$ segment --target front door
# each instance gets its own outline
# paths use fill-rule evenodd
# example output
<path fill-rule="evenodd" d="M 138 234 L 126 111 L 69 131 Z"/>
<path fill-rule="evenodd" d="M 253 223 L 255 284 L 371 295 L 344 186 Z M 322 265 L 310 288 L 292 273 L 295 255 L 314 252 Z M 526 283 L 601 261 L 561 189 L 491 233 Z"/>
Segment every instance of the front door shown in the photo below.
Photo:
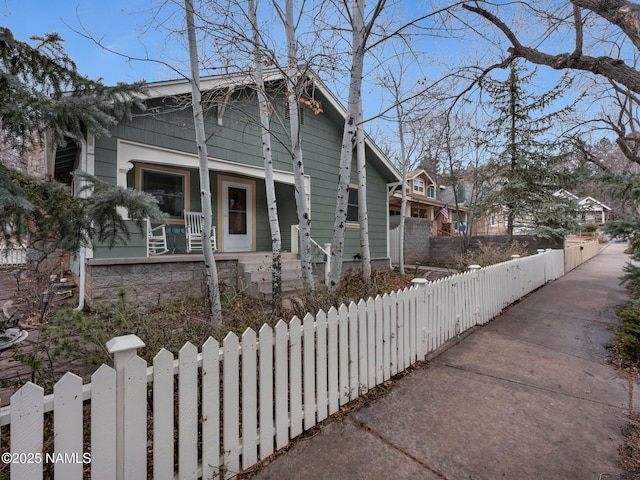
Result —
<path fill-rule="evenodd" d="M 252 251 L 253 243 L 253 197 L 252 184 L 242 182 L 222 181 L 222 209 L 223 239 L 222 252 L 243 252 Z"/>

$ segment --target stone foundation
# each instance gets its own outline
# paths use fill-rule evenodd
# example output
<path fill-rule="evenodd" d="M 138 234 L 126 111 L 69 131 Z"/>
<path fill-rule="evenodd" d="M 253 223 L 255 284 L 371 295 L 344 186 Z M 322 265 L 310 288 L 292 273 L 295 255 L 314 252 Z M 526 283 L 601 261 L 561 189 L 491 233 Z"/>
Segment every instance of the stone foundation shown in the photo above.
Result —
<path fill-rule="evenodd" d="M 100 304 L 113 304 L 118 302 L 121 291 L 125 294 L 128 302 L 135 305 L 149 305 L 167 302 L 184 298 L 197 298 L 206 296 L 206 288 L 203 255 L 167 255 L 145 258 L 91 259 L 87 262 L 85 303 L 90 309 Z M 238 255 L 221 253 L 216 255 L 216 265 L 221 291 L 236 291 L 238 283 Z M 372 268 L 383 271 L 389 269 L 389 258 L 384 258 L 372 259 Z M 343 272 L 360 268 L 360 260 L 346 260 L 343 265 Z M 324 268 L 322 264 L 316 264 L 313 271 L 321 279 L 324 275 Z M 75 274 L 74 282 L 79 286 L 79 280 Z"/>
<path fill-rule="evenodd" d="M 206 283 L 202 255 L 174 255 L 159 257 L 115 259 L 93 259 L 88 261 L 86 273 L 86 303 L 91 309 L 99 304 L 116 303 L 119 299 L 120 292 L 124 292 L 128 301 L 133 304 L 147 305 L 167 302 L 184 298 L 206 296 Z M 219 282 L 222 289 L 235 289 L 237 280 L 237 259 L 231 260 L 217 260 L 216 264 Z"/>

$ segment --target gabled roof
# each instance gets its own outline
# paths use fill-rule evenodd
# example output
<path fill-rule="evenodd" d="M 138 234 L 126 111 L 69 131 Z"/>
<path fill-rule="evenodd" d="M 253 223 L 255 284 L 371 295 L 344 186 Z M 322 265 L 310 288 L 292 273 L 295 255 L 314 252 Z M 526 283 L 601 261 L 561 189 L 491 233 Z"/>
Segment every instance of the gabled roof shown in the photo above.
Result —
<path fill-rule="evenodd" d="M 562 189 L 555 192 L 554 195 L 555 196 L 566 198 L 569 198 L 575 201 L 580 205 L 583 206 L 587 204 L 598 204 L 603 208 L 607 210 L 611 210 L 611 208 L 599 201 L 590 196 L 579 197 L 576 195 L 563 189 Z"/>
<path fill-rule="evenodd" d="M 576 201 L 576 203 L 579 199 L 576 195 L 566 190 L 562 189 L 560 189 L 554 193 L 554 196 L 566 198 L 569 198 Z"/>
<path fill-rule="evenodd" d="M 239 73 L 202 77 L 200 81 L 200 87 L 202 91 L 219 90 L 232 90 L 249 87 L 254 84 L 252 76 L 247 73 Z M 157 82 L 147 84 L 143 95 L 143 99 L 161 98 L 191 94 L 191 84 L 188 78 Z M 315 88 L 328 103 L 330 108 L 338 114 L 341 119 L 346 119 L 346 109 L 318 76 L 315 72 L 307 71 L 303 73 L 312 81 Z M 379 160 L 383 167 L 390 172 L 395 181 L 400 182 L 402 178 L 399 172 L 389 159 L 368 134 L 364 137 L 366 144 Z M 263 73 L 264 83 L 281 81 L 285 78 L 283 72 L 276 70 L 268 70 Z"/>
<path fill-rule="evenodd" d="M 594 203 L 599 205 L 603 208 L 607 210 L 611 210 L 611 208 L 599 201 L 590 196 L 585 196 L 578 200 L 578 204 L 581 205 L 592 204 Z"/>
<path fill-rule="evenodd" d="M 437 185 L 435 181 L 427 171 L 423 169 L 418 169 L 407 173 L 407 180 L 411 180 L 421 175 L 425 175 L 433 185 Z"/>

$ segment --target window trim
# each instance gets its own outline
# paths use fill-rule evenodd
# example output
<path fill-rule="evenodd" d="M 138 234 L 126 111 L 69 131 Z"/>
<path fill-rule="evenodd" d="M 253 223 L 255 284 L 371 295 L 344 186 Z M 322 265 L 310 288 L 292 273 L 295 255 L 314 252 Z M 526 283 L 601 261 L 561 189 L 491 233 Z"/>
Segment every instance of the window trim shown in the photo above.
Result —
<path fill-rule="evenodd" d="M 412 184 L 413 182 L 413 186 L 412 189 L 414 193 L 418 193 L 424 195 L 425 193 L 425 189 L 426 183 L 424 179 L 418 178 L 414 178 Z M 419 189 L 418 187 L 419 184 Z"/>
<path fill-rule="evenodd" d="M 135 168 L 135 178 L 136 190 L 143 192 L 142 186 L 143 172 L 147 171 L 156 172 L 161 172 L 183 177 L 184 206 L 184 210 L 190 210 L 190 171 L 188 170 L 166 167 L 153 164 L 141 163 L 136 163 Z M 170 217 L 168 221 L 171 224 L 184 224 L 184 211 L 180 217 Z"/>

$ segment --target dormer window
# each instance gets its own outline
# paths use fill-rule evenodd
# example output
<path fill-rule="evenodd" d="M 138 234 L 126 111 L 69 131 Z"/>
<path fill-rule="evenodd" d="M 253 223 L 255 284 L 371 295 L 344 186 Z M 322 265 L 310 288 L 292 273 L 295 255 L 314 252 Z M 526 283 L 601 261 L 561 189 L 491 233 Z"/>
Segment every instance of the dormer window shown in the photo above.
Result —
<path fill-rule="evenodd" d="M 433 184 L 432 184 L 428 186 L 427 191 L 427 196 L 430 198 L 436 198 L 436 186 Z"/>
<path fill-rule="evenodd" d="M 424 180 L 420 179 L 414 179 L 413 182 L 413 191 L 416 193 L 424 194 L 425 190 L 425 184 Z"/>

